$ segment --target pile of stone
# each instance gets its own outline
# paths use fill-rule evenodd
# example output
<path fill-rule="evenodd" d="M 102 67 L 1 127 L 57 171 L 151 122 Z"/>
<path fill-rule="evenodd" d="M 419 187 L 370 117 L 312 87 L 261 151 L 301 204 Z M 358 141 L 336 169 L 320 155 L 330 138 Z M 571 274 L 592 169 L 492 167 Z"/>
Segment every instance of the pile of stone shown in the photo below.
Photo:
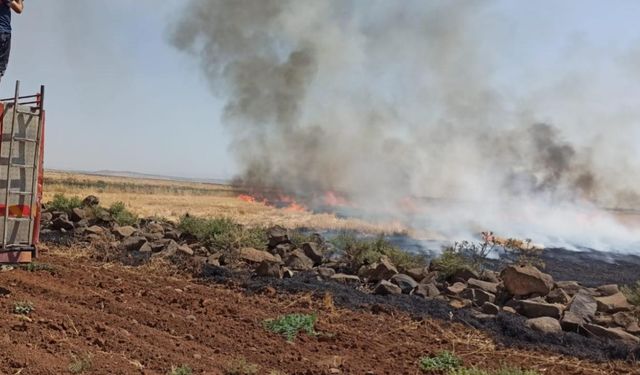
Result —
<path fill-rule="evenodd" d="M 256 277 L 286 278 L 302 272 L 314 275 L 322 280 L 346 284 L 377 295 L 412 295 L 418 298 L 442 299 L 455 308 L 471 308 L 488 319 L 500 313 L 518 314 L 527 318 L 527 325 L 532 329 L 546 333 L 574 332 L 589 336 L 623 341 L 633 344 L 640 344 L 639 308 L 630 304 L 617 285 L 606 285 L 596 288 L 587 288 L 573 281 L 555 282 L 551 276 L 532 266 L 510 265 L 500 272 L 485 271 L 478 273 L 471 269 L 462 269 L 443 281 L 436 264 L 414 269 L 398 269 L 387 256 L 383 256 L 374 264 L 363 264 L 356 268 L 346 259 L 332 257 L 320 235 L 314 235 L 309 242 L 297 245 L 292 242 L 285 228 L 275 227 L 268 230 L 268 246 L 264 249 L 244 248 L 224 250 L 209 248 L 187 234 L 181 233 L 173 223 L 147 219 L 141 220 L 137 226 L 119 226 L 107 212 L 93 209 L 100 203 L 96 197 L 86 197 L 81 208 L 73 209 L 70 213 L 46 211 L 42 216 L 43 232 L 54 231 L 70 233 L 88 242 L 108 243 L 112 248 L 129 254 L 171 258 L 188 257 L 201 267 L 247 269 Z"/>

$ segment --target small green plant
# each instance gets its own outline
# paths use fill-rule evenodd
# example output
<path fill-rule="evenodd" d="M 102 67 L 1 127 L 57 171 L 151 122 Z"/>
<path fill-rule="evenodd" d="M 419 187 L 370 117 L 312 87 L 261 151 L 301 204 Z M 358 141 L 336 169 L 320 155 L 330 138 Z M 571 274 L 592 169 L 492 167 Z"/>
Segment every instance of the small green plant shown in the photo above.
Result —
<path fill-rule="evenodd" d="M 317 320 L 317 316 L 314 314 L 311 315 L 307 314 L 289 314 L 275 319 L 271 319 L 264 321 L 265 328 L 270 331 L 282 335 L 289 341 L 293 341 L 301 330 L 310 335 L 316 335 L 315 328 L 315 324 Z"/>
<path fill-rule="evenodd" d="M 121 226 L 131 225 L 135 225 L 138 221 L 138 216 L 128 210 L 123 202 L 114 202 L 110 207 L 108 211 L 112 216 L 115 221 Z"/>
<path fill-rule="evenodd" d="M 44 271 L 52 272 L 54 271 L 54 267 L 48 264 L 43 263 L 39 263 L 33 262 L 34 263 L 30 263 L 23 265 L 19 266 L 23 269 L 29 272 L 33 272 Z"/>
<path fill-rule="evenodd" d="M 253 375 L 257 374 L 259 370 L 259 366 L 255 364 L 249 362 L 243 357 L 237 358 L 231 361 L 227 366 L 224 373 L 226 375 Z"/>
<path fill-rule="evenodd" d="M 16 314 L 21 315 L 28 315 L 33 312 L 35 308 L 31 302 L 25 301 L 19 301 L 14 304 L 13 312 Z"/>
<path fill-rule="evenodd" d="M 71 362 L 68 367 L 69 372 L 73 374 L 80 374 L 91 369 L 92 365 L 92 357 L 88 352 L 87 354 L 81 355 L 72 354 L 72 358 Z"/>
<path fill-rule="evenodd" d="M 621 290 L 631 304 L 633 304 L 637 306 L 640 306 L 640 280 L 635 283 L 635 285 L 623 286 Z"/>
<path fill-rule="evenodd" d="M 215 248 L 225 250 L 245 247 L 264 248 L 267 243 L 267 236 L 265 228 L 246 227 L 237 223 L 233 220 L 225 217 L 208 219 L 185 215 L 180 220 L 178 227 L 181 231 L 195 237 L 199 240 Z"/>
<path fill-rule="evenodd" d="M 82 207 L 82 200 L 78 197 L 74 196 L 74 197 L 67 198 L 64 194 L 55 194 L 52 201 L 47 204 L 48 208 L 53 211 L 69 212 L 73 209 Z"/>
<path fill-rule="evenodd" d="M 182 365 L 178 367 L 172 365 L 172 369 L 166 374 L 169 375 L 192 375 L 192 369 L 188 366 L 186 365 Z"/>
<path fill-rule="evenodd" d="M 515 262 L 520 265 L 528 265 L 540 268 L 545 268 L 546 266 L 541 257 L 543 252 L 542 248 L 532 244 L 530 238 L 523 241 L 515 239 L 508 239 L 504 245 L 502 246 L 506 252 L 515 256 L 516 258 Z"/>
<path fill-rule="evenodd" d="M 449 373 L 449 374 L 458 369 L 462 366 L 462 360 L 450 352 L 446 351 L 440 353 L 434 357 L 424 357 L 420 359 L 419 366 L 422 371 L 426 373 L 442 372 Z"/>

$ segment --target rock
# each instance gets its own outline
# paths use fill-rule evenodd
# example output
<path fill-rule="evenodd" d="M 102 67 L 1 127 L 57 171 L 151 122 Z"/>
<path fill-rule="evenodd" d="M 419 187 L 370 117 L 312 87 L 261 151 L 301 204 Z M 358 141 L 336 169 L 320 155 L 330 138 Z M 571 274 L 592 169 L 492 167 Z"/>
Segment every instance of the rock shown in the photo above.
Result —
<path fill-rule="evenodd" d="M 479 274 L 475 271 L 467 267 L 464 267 L 455 272 L 451 278 L 454 282 L 467 282 L 470 278 L 478 279 L 480 278 Z"/>
<path fill-rule="evenodd" d="M 597 303 L 597 310 L 601 312 L 614 313 L 624 311 L 630 311 L 634 308 L 628 301 L 626 297 L 621 291 L 617 293 L 606 297 L 596 297 L 595 299 Z"/>
<path fill-rule="evenodd" d="M 614 323 L 621 327 L 625 328 L 633 324 L 633 323 L 637 323 L 637 318 L 630 312 L 618 312 L 614 314 L 613 313 L 612 318 Z"/>
<path fill-rule="evenodd" d="M 54 219 L 53 220 L 51 225 L 52 229 L 59 230 L 73 230 L 74 226 L 73 222 L 70 221 L 66 215 L 60 215 L 60 216 Z"/>
<path fill-rule="evenodd" d="M 318 274 L 323 278 L 327 279 L 330 278 L 336 274 L 336 272 L 334 269 L 327 267 L 319 267 L 317 270 Z"/>
<path fill-rule="evenodd" d="M 490 302 L 485 302 L 482 306 L 481 311 L 486 314 L 493 315 L 497 315 L 500 311 L 500 307 Z"/>
<path fill-rule="evenodd" d="M 570 311 L 565 311 L 561 320 L 560 323 L 563 329 L 563 330 L 571 332 L 579 332 L 581 328 L 585 324 L 585 320 L 577 314 Z"/>
<path fill-rule="evenodd" d="M 429 270 L 428 267 L 418 267 L 416 268 L 406 269 L 406 274 L 416 281 L 420 282 L 429 274 Z"/>
<path fill-rule="evenodd" d="M 619 288 L 617 284 L 611 284 L 607 285 L 604 285 L 597 288 L 596 289 L 597 293 L 599 293 L 601 297 L 606 297 L 614 295 L 620 292 Z"/>
<path fill-rule="evenodd" d="M 527 327 L 540 332 L 548 334 L 557 334 L 562 332 L 562 328 L 558 320 L 550 317 L 538 317 L 540 318 L 535 318 L 527 320 L 526 323 Z"/>
<path fill-rule="evenodd" d="M 432 283 L 424 284 L 425 283 L 420 283 L 414 290 L 413 294 L 416 295 L 426 298 L 434 298 L 440 295 L 440 292 L 436 285 Z"/>
<path fill-rule="evenodd" d="M 256 249 L 247 247 L 237 250 L 232 253 L 232 257 L 234 257 L 239 260 L 250 263 L 261 263 L 265 261 L 276 263 L 280 263 L 282 260 L 266 251 Z"/>
<path fill-rule="evenodd" d="M 74 208 L 70 211 L 69 215 L 69 219 L 74 222 L 78 222 L 86 218 L 86 214 L 84 209 L 80 208 Z"/>
<path fill-rule="evenodd" d="M 577 292 L 571 300 L 567 308 L 567 310 L 579 317 L 585 321 L 590 321 L 595 316 L 597 309 L 597 305 L 596 301 L 594 297 L 584 292 Z"/>
<path fill-rule="evenodd" d="M 633 322 L 625 328 L 626 331 L 631 334 L 636 335 L 640 335 L 640 325 L 637 323 L 639 322 Z"/>
<path fill-rule="evenodd" d="M 257 277 L 265 277 L 276 278 L 281 279 L 283 276 L 283 272 L 280 265 L 276 263 L 268 261 L 262 261 L 255 271 Z"/>
<path fill-rule="evenodd" d="M 152 242 L 162 240 L 164 237 L 164 233 L 158 232 L 146 232 L 148 233 L 143 233 L 143 236 L 148 239 L 147 240 Z"/>
<path fill-rule="evenodd" d="M 120 242 L 120 247 L 123 249 L 130 251 L 139 251 L 142 247 L 147 242 L 146 238 L 139 236 L 132 236 L 134 237 L 129 237 Z"/>
<path fill-rule="evenodd" d="M 517 314 L 517 312 L 514 308 L 507 306 L 503 306 L 502 309 L 503 312 L 514 314 Z"/>
<path fill-rule="evenodd" d="M 285 243 L 290 243 L 286 229 L 280 226 L 276 226 L 269 229 L 267 234 L 268 234 L 269 243 L 268 244 L 269 248 L 275 248 L 277 245 Z"/>
<path fill-rule="evenodd" d="M 377 264 L 375 268 L 366 275 L 370 282 L 376 282 L 390 279 L 394 275 L 398 273 L 396 268 L 386 256 L 382 256 Z"/>
<path fill-rule="evenodd" d="M 466 289 L 466 285 L 465 284 L 460 282 L 457 282 L 452 285 L 447 287 L 445 291 L 446 291 L 447 294 L 452 295 L 457 295 L 461 293 Z"/>
<path fill-rule="evenodd" d="M 47 223 L 53 220 L 53 214 L 49 212 L 43 212 L 40 217 L 40 221 L 44 223 Z"/>
<path fill-rule="evenodd" d="M 598 325 L 592 324 L 585 324 L 585 330 L 591 334 L 598 337 L 608 339 L 616 340 L 620 340 L 630 344 L 640 344 L 640 338 L 626 332 L 622 329 L 618 328 L 606 328 Z"/>
<path fill-rule="evenodd" d="M 389 281 L 397 286 L 401 289 L 404 294 L 410 294 L 418 284 L 414 279 L 409 276 L 405 274 L 396 274 L 391 277 Z"/>
<path fill-rule="evenodd" d="M 496 294 L 498 290 L 498 283 L 488 282 L 480 280 L 474 278 L 470 278 L 467 282 L 468 286 L 471 287 L 478 289 L 494 294 Z"/>
<path fill-rule="evenodd" d="M 296 249 L 290 254 L 285 263 L 287 267 L 293 270 L 303 271 L 304 270 L 308 270 L 312 269 L 314 265 L 314 261 L 307 257 L 302 250 Z"/>
<path fill-rule="evenodd" d="M 508 266 L 502 271 L 501 276 L 506 290 L 510 293 L 517 296 L 527 296 L 535 293 L 542 296 L 546 296 L 552 289 L 554 285 L 552 277 L 539 271 L 538 269 L 532 266 Z"/>
<path fill-rule="evenodd" d="M 487 282 L 498 284 L 500 283 L 499 274 L 496 272 L 489 270 L 483 270 L 480 274 L 480 280 Z"/>
<path fill-rule="evenodd" d="M 485 303 L 488 302 L 492 303 L 495 302 L 495 296 L 492 294 L 480 289 L 470 288 L 464 290 L 461 294 L 460 292 L 460 297 L 466 299 L 471 300 L 475 306 L 481 306 Z"/>
<path fill-rule="evenodd" d="M 560 281 L 556 283 L 556 287 L 561 289 L 570 296 L 577 294 L 580 290 L 584 289 L 580 284 L 574 281 Z"/>
<path fill-rule="evenodd" d="M 302 245 L 302 249 L 305 255 L 314 262 L 315 267 L 316 266 L 321 264 L 323 259 L 323 255 L 319 244 L 314 242 L 307 242 Z"/>
<path fill-rule="evenodd" d="M 597 313 L 592 320 L 591 323 L 602 326 L 609 327 L 614 325 L 614 321 L 612 316 L 607 314 L 601 313 Z"/>
<path fill-rule="evenodd" d="M 529 318 L 548 317 L 559 319 L 561 318 L 562 310 L 562 306 L 555 304 L 551 304 L 529 300 L 521 300 L 520 304 L 522 315 L 523 315 Z"/>
<path fill-rule="evenodd" d="M 449 306 L 455 309 L 461 309 L 469 307 L 472 305 L 472 301 L 465 299 L 460 299 L 454 298 L 449 301 Z"/>
<path fill-rule="evenodd" d="M 287 279 L 288 278 L 293 278 L 294 276 L 294 272 L 288 268 L 287 267 L 283 267 L 282 269 L 283 273 L 283 278 Z"/>
<path fill-rule="evenodd" d="M 123 227 L 118 226 L 113 229 L 113 232 L 120 238 L 126 238 L 131 236 L 137 232 L 137 229 L 131 226 L 121 226 Z"/>
<path fill-rule="evenodd" d="M 162 249 L 162 250 L 152 255 L 155 257 L 170 257 L 176 254 L 177 251 L 179 246 L 178 243 L 173 240 L 170 240 Z"/>
<path fill-rule="evenodd" d="M 179 231 L 175 229 L 173 229 L 165 231 L 164 237 L 167 239 L 170 239 L 176 241 L 180 240 L 180 238 L 182 235 L 183 234 Z"/>
<path fill-rule="evenodd" d="M 99 226 L 95 225 L 93 226 L 91 226 L 85 229 L 85 232 L 90 234 L 101 235 L 105 233 L 105 229 Z"/>
<path fill-rule="evenodd" d="M 220 262 L 219 260 L 220 256 L 219 254 L 215 254 L 210 256 L 206 258 L 206 264 L 208 264 L 216 266 L 220 266 Z"/>
<path fill-rule="evenodd" d="M 153 251 L 152 247 L 151 246 L 148 242 L 145 242 L 138 250 L 139 252 L 146 253 L 152 253 Z"/>
<path fill-rule="evenodd" d="M 192 248 L 187 245 L 179 245 L 177 249 L 178 252 L 189 256 L 193 256 L 194 254 L 194 252 Z"/>
<path fill-rule="evenodd" d="M 279 244 L 274 248 L 270 249 L 271 252 L 278 255 L 283 259 L 287 257 L 294 249 L 295 251 L 295 245 L 294 245 L 290 243 L 281 243 L 283 244 Z"/>
<path fill-rule="evenodd" d="M 165 231 L 163 226 L 160 224 L 155 222 L 151 222 L 146 225 L 146 228 L 149 233 L 159 233 L 164 234 Z"/>
<path fill-rule="evenodd" d="M 159 241 L 155 241 L 151 243 L 150 244 L 153 253 L 156 253 L 161 251 L 164 250 L 168 243 L 168 242 Z"/>
<path fill-rule="evenodd" d="M 385 280 L 381 280 L 375 287 L 373 293 L 377 295 L 397 295 L 402 294 L 402 292 L 401 288 L 394 284 Z"/>
<path fill-rule="evenodd" d="M 354 275 L 350 275 L 338 273 L 330 277 L 331 280 L 334 281 L 345 284 L 359 284 L 361 281 L 359 277 Z"/>
<path fill-rule="evenodd" d="M 82 205 L 86 207 L 94 207 L 99 205 L 100 203 L 100 201 L 98 197 L 92 195 L 88 195 L 90 196 L 85 197 L 83 201 L 82 200 Z"/>
<path fill-rule="evenodd" d="M 561 288 L 557 288 L 553 290 L 546 296 L 546 301 L 550 303 L 552 303 L 567 304 L 570 300 L 571 297 L 562 289 Z"/>

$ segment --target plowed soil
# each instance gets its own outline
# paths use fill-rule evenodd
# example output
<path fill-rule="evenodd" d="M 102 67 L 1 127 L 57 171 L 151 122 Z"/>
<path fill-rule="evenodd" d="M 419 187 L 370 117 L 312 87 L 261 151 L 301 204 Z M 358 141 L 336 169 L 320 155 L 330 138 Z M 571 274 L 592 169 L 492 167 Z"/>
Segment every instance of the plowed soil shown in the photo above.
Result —
<path fill-rule="evenodd" d="M 543 374 L 640 374 L 637 366 L 624 362 L 599 363 L 551 353 L 542 348 L 524 350 L 499 346 L 487 334 L 461 324 L 432 319 L 418 319 L 392 309 L 376 311 L 356 310 L 336 307 L 330 294 L 318 299 L 310 295 L 285 293 L 266 286 L 257 293 L 249 293 L 243 288 L 194 280 L 173 271 L 170 266 L 157 263 L 136 268 L 94 261 L 73 249 L 56 248 L 43 255 L 38 261 L 52 267 L 52 271 L 16 269 L 0 273 L 1 294 L 0 307 L 4 321 L 0 328 L 0 374 L 63 374 L 80 369 L 87 374 L 167 374 L 173 366 L 188 365 L 197 374 L 226 374 L 230 363 L 239 358 L 258 365 L 260 374 L 420 374 L 417 363 L 421 357 L 445 350 L 453 351 L 464 360 L 465 365 L 492 369 L 505 365 L 539 370 Z M 317 336 L 301 335 L 292 343 L 264 329 L 262 321 L 293 312 L 318 314 Z M 28 316 L 13 313 L 16 302 L 30 302 L 35 308 Z"/>

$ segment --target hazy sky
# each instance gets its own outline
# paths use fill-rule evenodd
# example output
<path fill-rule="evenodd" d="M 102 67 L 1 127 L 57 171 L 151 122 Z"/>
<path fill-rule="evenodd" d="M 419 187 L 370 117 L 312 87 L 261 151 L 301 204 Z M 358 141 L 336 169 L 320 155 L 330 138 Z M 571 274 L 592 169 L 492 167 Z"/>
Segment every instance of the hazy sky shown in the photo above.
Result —
<path fill-rule="evenodd" d="M 228 149 L 229 137 L 220 121 L 221 102 L 212 96 L 195 60 L 172 47 L 168 41 L 169 26 L 180 16 L 181 8 L 190 3 L 185 0 L 26 0 L 24 15 L 14 17 L 14 38 L 10 65 L 0 87 L 2 97 L 11 96 L 15 79 L 22 80 L 23 93 L 34 93 L 42 82 L 47 86 L 47 122 L 46 167 L 53 168 L 88 170 L 108 169 L 205 178 L 229 178 L 236 170 Z M 510 32 L 495 36 L 503 84 L 517 88 L 544 85 L 545 72 L 576 72 L 596 70 L 600 81 L 626 82 L 637 85 L 640 75 L 640 52 L 639 1 L 564 0 L 529 1 L 504 0 L 494 2 L 495 17 L 489 21 L 503 23 Z M 637 104 L 637 97 L 604 98 L 632 105 Z M 596 95 L 593 100 L 603 100 Z"/>

